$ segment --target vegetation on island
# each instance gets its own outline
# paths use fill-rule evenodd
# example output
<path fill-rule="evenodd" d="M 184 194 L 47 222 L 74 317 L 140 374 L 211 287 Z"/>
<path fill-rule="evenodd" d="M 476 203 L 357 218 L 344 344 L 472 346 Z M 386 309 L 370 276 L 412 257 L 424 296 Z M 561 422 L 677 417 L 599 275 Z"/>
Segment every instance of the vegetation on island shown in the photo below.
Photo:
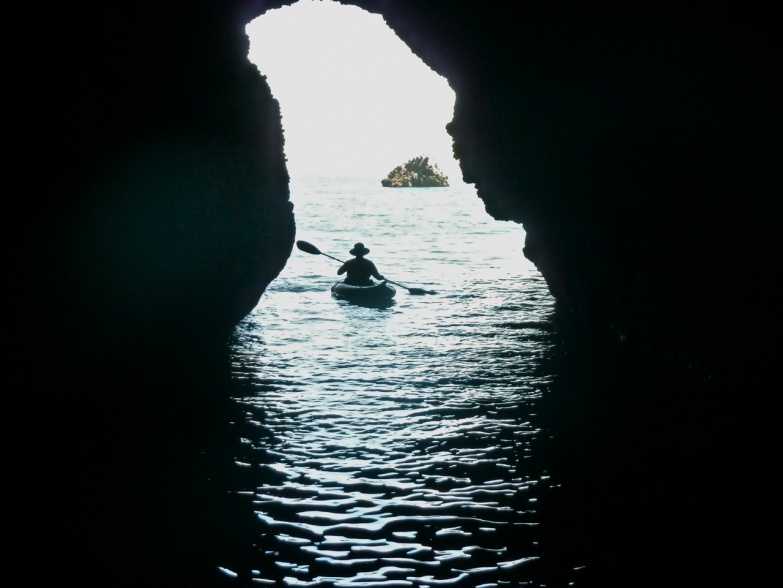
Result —
<path fill-rule="evenodd" d="M 383 187 L 449 187 L 448 179 L 439 169 L 436 163 L 431 163 L 428 157 L 422 155 L 414 158 L 403 165 L 398 166 L 391 171 L 386 178 L 381 181 Z"/>

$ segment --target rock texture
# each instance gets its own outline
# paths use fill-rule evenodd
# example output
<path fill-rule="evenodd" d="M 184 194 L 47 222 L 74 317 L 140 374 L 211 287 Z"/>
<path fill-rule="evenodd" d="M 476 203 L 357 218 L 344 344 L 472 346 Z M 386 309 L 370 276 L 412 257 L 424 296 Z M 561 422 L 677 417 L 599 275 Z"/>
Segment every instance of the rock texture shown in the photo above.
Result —
<path fill-rule="evenodd" d="M 428 157 L 423 156 L 419 156 L 408 161 L 408 162 L 393 169 L 381 182 L 383 187 L 448 187 L 448 178 L 442 174 L 436 164 L 430 162 Z"/>
<path fill-rule="evenodd" d="M 345 0 L 382 15 L 412 50 L 448 80 L 458 95 L 450 130 L 465 181 L 475 183 L 490 215 L 525 225 L 525 254 L 539 266 L 558 302 L 556 320 L 562 341 L 552 355 L 562 377 L 542 408 L 553 424 L 540 451 L 553 457 L 563 487 L 542 503 L 542 569 L 555 576 L 587 563 L 586 586 L 759 584 L 767 539 L 754 525 L 770 519 L 765 474 L 775 462 L 768 404 L 779 363 L 771 352 L 779 246 L 773 206 L 779 198 L 779 51 L 774 16 L 757 7 L 571 7 L 532 2 L 456 3 L 449 0 Z M 283 267 L 295 240 L 279 112 L 262 77 L 247 60 L 243 24 L 282 1 L 144 0 L 130 4 L 103 2 L 17 4 L 6 14 L 11 163 L 5 176 L 8 321 L 5 413 L 8 417 L 7 501 L 17 513 L 7 530 L 11 570 L 24 570 L 38 586 L 73 577 L 102 586 L 214 586 L 222 581 L 211 562 L 241 558 L 247 536 L 223 488 L 234 487 L 224 339 Z"/>
<path fill-rule="evenodd" d="M 779 152 L 780 53 L 766 11 L 719 8 L 707 12 L 696 6 L 563 9 L 552 4 L 503 2 L 488 8 L 479 3 L 399 2 L 352 1 L 380 12 L 414 52 L 448 80 L 458 96 L 450 129 L 465 181 L 474 183 L 491 216 L 523 223 L 527 236 L 524 254 L 540 268 L 558 301 L 557 322 L 563 342 L 553 355 L 562 375 L 541 411 L 551 415 L 551 440 L 542 451 L 555 457 L 563 485 L 540 505 L 543 518 L 542 563 L 559 574 L 583 561 L 589 562 L 582 584 L 596 586 L 729 584 L 760 578 L 771 555 L 755 526 L 774 510 L 765 487 L 773 425 L 764 413 L 769 383 L 779 378 L 765 332 L 776 313 L 772 269 L 781 266 L 772 206 L 782 185 L 772 155 Z M 715 516 L 723 506 L 746 504 L 744 516 L 719 523 Z"/>
<path fill-rule="evenodd" d="M 216 558 L 233 561 L 249 543 L 234 512 L 238 505 L 224 493 L 233 475 L 226 340 L 236 323 L 255 306 L 266 286 L 284 266 L 294 243 L 294 219 L 289 195 L 279 108 L 262 76 L 247 59 L 248 44 L 238 3 L 206 0 L 153 2 L 142 0 L 131 5 L 105 2 L 43 3 L 14 7 L 8 15 L 11 64 L 7 81 L 14 121 L 6 136 L 14 157 L 5 176 L 7 190 L 6 236 L 12 258 L 6 291 L 11 295 L 7 358 L 14 371 L 4 392 L 8 422 L 20 423 L 5 446 L 15 448 L 5 465 L 15 515 L 7 530 L 13 569 L 30 576 L 15 582 L 49 586 L 69 578 L 89 586 L 200 586 L 219 581 Z"/>

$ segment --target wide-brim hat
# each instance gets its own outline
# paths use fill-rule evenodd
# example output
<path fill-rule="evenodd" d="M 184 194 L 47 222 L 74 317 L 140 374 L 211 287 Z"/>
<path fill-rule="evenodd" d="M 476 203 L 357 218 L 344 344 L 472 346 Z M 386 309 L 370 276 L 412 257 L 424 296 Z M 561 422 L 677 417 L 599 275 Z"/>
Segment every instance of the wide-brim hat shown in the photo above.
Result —
<path fill-rule="evenodd" d="M 359 242 L 354 245 L 354 248 L 349 251 L 350 254 L 355 256 L 360 255 L 366 255 L 371 251 L 363 245 L 364 244 Z"/>

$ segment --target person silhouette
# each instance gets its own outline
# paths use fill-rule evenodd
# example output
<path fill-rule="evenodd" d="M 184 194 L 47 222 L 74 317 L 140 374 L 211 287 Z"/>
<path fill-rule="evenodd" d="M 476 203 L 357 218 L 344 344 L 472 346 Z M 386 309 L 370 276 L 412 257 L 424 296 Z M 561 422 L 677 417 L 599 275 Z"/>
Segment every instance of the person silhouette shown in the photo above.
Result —
<path fill-rule="evenodd" d="M 354 258 L 347 261 L 337 270 L 337 274 L 340 275 L 347 273 L 344 283 L 352 285 L 363 286 L 368 286 L 373 284 L 371 276 L 381 281 L 386 280 L 377 270 L 375 264 L 364 256 L 368 254 L 370 250 L 363 245 L 360 241 L 349 252 Z"/>

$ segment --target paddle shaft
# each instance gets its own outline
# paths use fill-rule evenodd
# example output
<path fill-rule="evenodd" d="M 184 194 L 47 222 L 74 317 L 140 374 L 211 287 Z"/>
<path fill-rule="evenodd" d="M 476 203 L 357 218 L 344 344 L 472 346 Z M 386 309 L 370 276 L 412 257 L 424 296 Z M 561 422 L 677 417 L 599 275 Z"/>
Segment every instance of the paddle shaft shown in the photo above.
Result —
<path fill-rule="evenodd" d="M 301 250 L 311 254 L 323 255 L 344 265 L 344 261 L 322 252 L 315 246 L 305 241 L 297 241 L 297 247 Z M 409 291 L 410 294 L 435 294 L 435 291 L 429 291 L 419 288 L 410 288 L 386 278 L 386 281 L 403 288 Z"/>
<path fill-rule="evenodd" d="M 320 252 L 320 254 L 330 258 L 344 265 L 345 261 L 338 259 L 330 255 Z"/>
<path fill-rule="evenodd" d="M 412 289 L 393 281 L 387 278 L 384 278 L 386 281 L 393 284 L 406 289 L 410 291 Z M 341 263 L 345 263 L 345 262 L 330 255 L 329 255 L 322 252 L 320 254 L 330 258 Z"/>
<path fill-rule="evenodd" d="M 411 293 L 414 293 L 413 290 L 419 290 L 421 289 L 416 289 L 410 288 L 398 283 L 393 281 L 386 278 L 385 277 L 386 281 L 387 281 L 393 284 L 401 287 L 407 290 Z"/>

